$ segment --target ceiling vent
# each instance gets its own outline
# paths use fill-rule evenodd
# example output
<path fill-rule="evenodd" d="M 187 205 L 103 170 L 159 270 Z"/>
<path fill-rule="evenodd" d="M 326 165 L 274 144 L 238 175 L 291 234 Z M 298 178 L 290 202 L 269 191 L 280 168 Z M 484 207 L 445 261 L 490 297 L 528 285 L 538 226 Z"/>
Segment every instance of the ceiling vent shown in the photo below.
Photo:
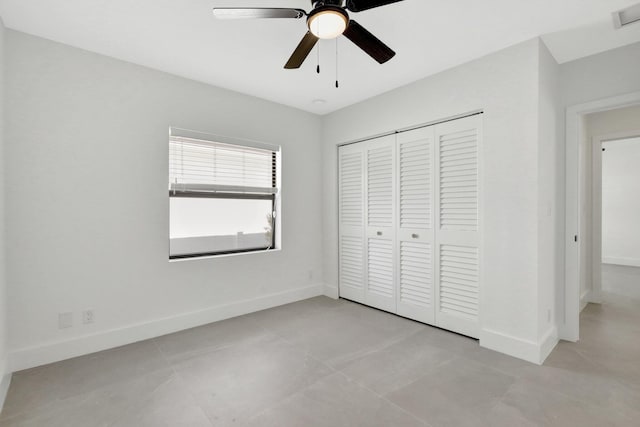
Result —
<path fill-rule="evenodd" d="M 640 22 L 640 3 L 613 13 L 613 17 L 614 23 L 615 28 L 619 29 L 625 26 L 633 23 Z"/>

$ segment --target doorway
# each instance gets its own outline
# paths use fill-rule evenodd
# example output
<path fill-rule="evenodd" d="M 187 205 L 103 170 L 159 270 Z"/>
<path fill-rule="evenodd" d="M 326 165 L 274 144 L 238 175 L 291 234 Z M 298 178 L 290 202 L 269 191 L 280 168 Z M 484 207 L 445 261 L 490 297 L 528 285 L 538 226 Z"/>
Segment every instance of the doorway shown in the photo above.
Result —
<path fill-rule="evenodd" d="M 591 297 L 582 302 L 602 302 L 602 291 L 627 298 L 640 299 L 640 287 L 637 282 L 640 277 L 640 228 L 637 223 L 640 216 L 640 127 L 635 130 L 624 130 L 614 134 L 609 134 L 593 137 L 593 179 L 592 204 L 593 219 L 592 270 Z M 640 126 L 640 106 L 622 111 L 614 111 L 608 114 L 626 115 L 635 120 Z"/>
<path fill-rule="evenodd" d="M 565 310 L 560 319 L 565 321 L 560 326 L 560 338 L 571 341 L 578 341 L 580 334 L 580 312 L 589 303 L 602 303 L 602 231 L 602 149 L 610 145 L 612 150 L 618 150 L 622 146 L 628 146 L 632 142 L 622 142 L 640 135 L 640 92 L 576 106 L 567 109 L 566 172 L 566 218 L 565 273 L 564 305 L 561 300 L 559 305 Z M 621 188 L 620 183 L 609 181 L 605 184 L 626 192 L 638 190 Z M 605 161 L 607 168 L 613 156 L 609 156 Z M 613 211 L 620 211 L 620 201 Z M 626 199 L 640 198 L 629 194 Z M 604 229 L 609 234 L 610 228 Z M 605 274 L 609 273 L 610 269 L 606 269 Z"/>

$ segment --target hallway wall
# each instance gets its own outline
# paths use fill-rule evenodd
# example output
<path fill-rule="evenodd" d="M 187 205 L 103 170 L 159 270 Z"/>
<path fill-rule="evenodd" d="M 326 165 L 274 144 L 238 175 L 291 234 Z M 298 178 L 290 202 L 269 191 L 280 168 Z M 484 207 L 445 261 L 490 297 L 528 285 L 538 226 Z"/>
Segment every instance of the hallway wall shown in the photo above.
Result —
<path fill-rule="evenodd" d="M 602 151 L 602 261 L 605 263 L 640 267 L 640 228 L 638 224 L 640 213 L 640 137 L 622 140 L 608 141 L 602 144 L 606 151 Z"/>
<path fill-rule="evenodd" d="M 584 305 L 594 287 L 594 280 L 592 268 L 593 263 L 594 239 L 592 227 L 594 217 L 593 212 L 593 150 L 594 138 L 601 136 L 640 129 L 640 106 L 635 106 L 596 113 L 585 116 L 584 122 L 583 137 L 580 148 L 580 166 L 584 171 L 585 180 L 580 184 L 580 189 L 582 220 L 580 233 L 582 237 L 581 242 L 581 270 L 580 293 Z M 610 221 L 617 221 L 615 216 Z M 613 262 L 610 258 L 607 262 Z"/>

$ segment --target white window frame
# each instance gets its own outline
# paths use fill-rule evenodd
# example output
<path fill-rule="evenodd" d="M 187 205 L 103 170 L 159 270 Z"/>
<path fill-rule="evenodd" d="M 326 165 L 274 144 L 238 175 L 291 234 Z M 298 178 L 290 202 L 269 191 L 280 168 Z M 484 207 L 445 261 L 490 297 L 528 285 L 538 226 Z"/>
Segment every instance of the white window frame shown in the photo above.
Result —
<path fill-rule="evenodd" d="M 168 203 L 172 197 L 237 199 L 272 200 L 272 212 L 274 213 L 272 243 L 266 248 L 214 251 L 202 251 L 186 254 L 172 254 L 169 246 L 169 261 L 180 261 L 184 260 L 241 255 L 274 251 L 279 251 L 281 247 L 281 229 L 280 225 L 281 193 L 281 151 L 280 146 L 257 141 L 247 140 L 211 134 L 174 127 L 169 127 L 169 141 L 176 137 L 221 144 L 232 145 L 245 148 L 255 148 L 273 152 L 275 157 L 275 182 L 273 191 L 256 193 L 254 188 L 234 186 L 218 186 L 214 189 L 207 185 L 189 184 L 189 190 L 180 189 L 181 185 L 172 185 L 168 175 L 169 189 Z M 169 244 L 171 244 L 169 229 Z"/>

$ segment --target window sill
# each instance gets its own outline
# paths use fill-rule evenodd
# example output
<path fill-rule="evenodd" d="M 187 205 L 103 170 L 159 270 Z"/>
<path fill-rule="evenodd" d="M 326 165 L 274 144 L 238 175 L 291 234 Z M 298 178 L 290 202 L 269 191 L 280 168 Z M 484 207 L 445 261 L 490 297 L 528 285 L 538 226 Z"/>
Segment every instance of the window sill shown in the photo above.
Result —
<path fill-rule="evenodd" d="M 279 252 L 282 250 L 279 248 L 275 248 L 273 249 L 264 249 L 233 253 L 223 254 L 217 254 L 197 256 L 179 258 L 169 259 L 169 263 L 180 262 L 192 261 L 210 259 L 214 259 L 230 257 L 243 256 L 249 255 L 269 253 L 275 252 Z"/>

